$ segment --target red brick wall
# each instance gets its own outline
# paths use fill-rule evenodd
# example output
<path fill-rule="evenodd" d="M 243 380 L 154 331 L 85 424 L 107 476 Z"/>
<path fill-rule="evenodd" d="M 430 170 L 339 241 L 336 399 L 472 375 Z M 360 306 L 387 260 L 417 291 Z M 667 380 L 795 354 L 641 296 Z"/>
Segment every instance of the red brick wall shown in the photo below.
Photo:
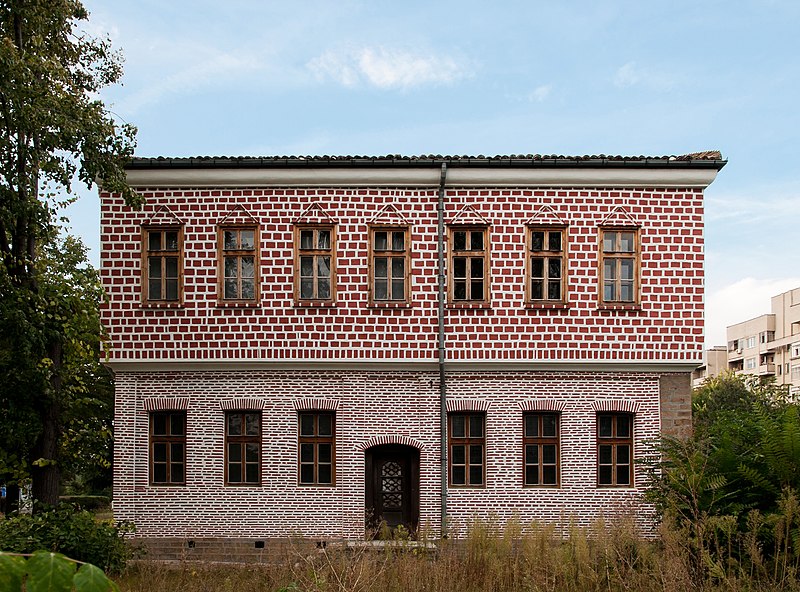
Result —
<path fill-rule="evenodd" d="M 317 538 L 361 537 L 364 527 L 365 448 L 378 439 L 418 443 L 420 449 L 420 523 L 438 534 L 440 515 L 438 373 L 409 372 L 256 372 L 118 373 L 117 380 L 114 505 L 116 519 L 134 520 L 139 536 L 200 538 L 220 536 L 266 538 L 300 535 Z M 644 475 L 637 467 L 634 488 L 614 489 L 596 487 L 596 409 L 611 407 L 634 410 L 634 445 L 636 458 L 642 458 L 659 430 L 659 375 L 642 373 L 485 372 L 448 374 L 448 389 L 450 405 L 486 407 L 487 487 L 475 489 L 449 488 L 449 514 L 455 535 L 474 517 L 505 519 L 516 515 L 525 522 L 535 520 L 588 526 L 595 518 L 639 507 Z M 294 404 L 304 397 L 336 402 L 336 487 L 310 487 L 297 485 L 297 412 Z M 179 487 L 156 487 L 148 485 L 148 407 L 158 398 L 187 398 L 187 484 Z M 261 487 L 225 487 L 223 461 L 224 401 L 255 398 L 263 403 L 262 482 Z M 522 410 L 553 407 L 561 409 L 561 486 L 557 488 L 522 488 Z"/>
<path fill-rule="evenodd" d="M 319 189 L 188 190 L 142 191 L 148 203 L 140 212 L 132 210 L 110 195 L 102 194 L 102 278 L 111 300 L 103 315 L 111 335 L 110 360 L 436 360 L 436 191 L 415 189 Z M 450 360 L 553 360 L 675 361 L 700 359 L 703 335 L 703 279 L 702 190 L 525 189 L 453 190 L 446 192 L 446 220 L 452 219 L 467 203 L 491 224 L 491 309 L 449 309 L 447 335 Z M 569 310 L 556 312 L 523 307 L 524 224 L 545 204 L 569 225 Z M 311 204 L 316 204 L 338 223 L 338 302 L 334 308 L 294 307 L 292 295 L 292 225 Z M 412 224 L 413 257 L 412 306 L 408 308 L 369 308 L 367 293 L 367 225 L 389 203 Z M 238 204 L 261 222 L 261 306 L 256 308 L 224 308 L 216 305 L 216 225 Z M 185 303 L 178 309 L 144 309 L 140 303 L 141 227 L 165 205 L 185 224 Z M 641 312 L 606 311 L 597 309 L 598 225 L 620 207 L 641 226 Z"/>

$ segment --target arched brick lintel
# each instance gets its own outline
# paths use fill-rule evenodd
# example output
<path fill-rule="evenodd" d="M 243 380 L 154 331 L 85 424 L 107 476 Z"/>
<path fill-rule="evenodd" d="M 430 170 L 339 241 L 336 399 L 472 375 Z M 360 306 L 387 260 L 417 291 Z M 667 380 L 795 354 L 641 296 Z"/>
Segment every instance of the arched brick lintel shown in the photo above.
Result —
<path fill-rule="evenodd" d="M 144 411 L 181 410 L 187 410 L 189 405 L 189 397 L 147 397 L 142 399 L 142 403 Z"/>
<path fill-rule="evenodd" d="M 320 410 L 335 411 L 339 409 L 340 402 L 339 399 L 317 398 L 300 398 L 294 400 L 293 403 L 295 410 L 299 411 L 308 410 Z"/>
<path fill-rule="evenodd" d="M 265 402 L 263 399 L 252 399 L 238 398 L 219 401 L 221 410 L 226 411 L 253 410 L 263 410 Z"/>
<path fill-rule="evenodd" d="M 449 399 L 446 403 L 446 409 L 448 413 L 467 411 L 487 412 L 492 402 L 484 400 L 462 399 Z"/>
<path fill-rule="evenodd" d="M 607 400 L 594 401 L 591 406 L 596 412 L 602 412 L 606 411 L 632 413 L 635 414 L 639 411 L 640 406 L 638 402 L 629 400 L 620 400 L 613 399 Z"/>
<path fill-rule="evenodd" d="M 421 450 L 425 447 L 420 441 L 410 437 L 401 435 L 383 435 L 381 436 L 374 436 L 365 441 L 358 444 L 357 447 L 359 450 L 364 451 L 375 446 L 390 444 L 397 444 L 412 447 Z"/>
<path fill-rule="evenodd" d="M 542 399 L 536 399 L 519 402 L 519 406 L 521 410 L 526 412 L 533 411 L 549 411 L 560 412 L 564 410 L 566 406 L 566 402 L 562 400 Z"/>

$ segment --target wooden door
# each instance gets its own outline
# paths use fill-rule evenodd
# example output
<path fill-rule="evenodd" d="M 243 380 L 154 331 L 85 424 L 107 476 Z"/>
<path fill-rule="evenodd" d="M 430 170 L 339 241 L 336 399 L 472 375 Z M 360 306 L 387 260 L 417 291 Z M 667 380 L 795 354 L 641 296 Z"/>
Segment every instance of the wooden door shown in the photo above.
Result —
<path fill-rule="evenodd" d="M 369 528 L 379 532 L 383 523 L 393 532 L 400 524 L 412 534 L 416 532 L 419 519 L 419 451 L 413 447 L 398 445 L 384 445 L 368 449 L 366 455 L 366 505 Z"/>

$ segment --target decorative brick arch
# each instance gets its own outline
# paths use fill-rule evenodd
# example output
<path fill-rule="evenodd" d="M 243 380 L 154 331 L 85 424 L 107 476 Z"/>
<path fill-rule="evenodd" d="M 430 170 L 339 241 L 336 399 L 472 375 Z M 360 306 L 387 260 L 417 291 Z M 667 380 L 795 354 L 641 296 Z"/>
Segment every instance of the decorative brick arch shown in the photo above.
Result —
<path fill-rule="evenodd" d="M 446 401 L 446 409 L 448 413 L 468 411 L 485 412 L 489 409 L 491 402 L 484 400 L 462 399 L 451 399 Z"/>
<path fill-rule="evenodd" d="M 566 402 L 562 400 L 544 399 L 533 399 L 520 402 L 519 405 L 520 409 L 525 412 L 538 411 L 545 411 L 562 412 L 566 406 Z"/>
<path fill-rule="evenodd" d="M 257 399 L 237 398 L 235 399 L 229 399 L 220 401 L 220 409 L 224 411 L 247 410 L 263 410 L 265 402 L 263 399 Z"/>
<path fill-rule="evenodd" d="M 294 409 L 298 411 L 306 410 L 311 411 L 315 410 L 318 411 L 335 411 L 339 409 L 340 401 L 339 399 L 318 398 L 301 398 L 293 400 Z"/>
<path fill-rule="evenodd" d="M 622 412 L 636 414 L 639 410 L 640 405 L 639 402 L 628 400 L 608 399 L 610 400 L 604 400 L 594 401 L 591 405 L 593 410 L 597 412 Z"/>
<path fill-rule="evenodd" d="M 152 411 L 173 410 L 179 411 L 182 410 L 187 410 L 189 405 L 189 397 L 147 397 L 142 399 L 143 409 L 148 412 Z"/>
<path fill-rule="evenodd" d="M 422 451 L 424 447 L 423 443 L 411 437 L 400 435 L 384 435 L 382 436 L 374 436 L 365 441 L 358 444 L 357 449 L 364 451 L 376 446 L 391 444 L 397 444 L 412 447 Z"/>

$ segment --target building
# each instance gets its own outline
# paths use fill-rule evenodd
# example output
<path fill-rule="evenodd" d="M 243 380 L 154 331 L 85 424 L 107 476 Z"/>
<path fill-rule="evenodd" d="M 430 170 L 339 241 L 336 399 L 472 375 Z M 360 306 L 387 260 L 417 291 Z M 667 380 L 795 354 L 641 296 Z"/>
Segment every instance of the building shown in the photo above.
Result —
<path fill-rule="evenodd" d="M 728 368 L 737 372 L 775 379 L 777 385 L 786 386 L 790 394 L 796 397 L 800 396 L 800 288 L 796 288 L 773 297 L 771 301 L 771 313 L 727 327 L 728 351 Z"/>
<path fill-rule="evenodd" d="M 728 350 L 727 346 L 723 345 L 710 348 L 703 351 L 701 366 L 695 369 L 692 375 L 693 388 L 700 387 L 706 379 L 716 376 L 728 370 Z"/>
<path fill-rule="evenodd" d="M 126 207 L 119 197 L 101 191 L 101 274 L 110 299 L 102 314 L 109 333 L 108 363 L 116 378 L 114 517 L 136 522 L 138 536 L 150 541 L 222 542 L 260 548 L 292 535 L 320 541 L 364 537 L 366 529 L 382 522 L 457 536 L 475 516 L 589 524 L 599 516 L 639 509 L 646 476 L 633 461 L 649 452 L 648 441 L 660 433 L 682 436 L 691 429 L 691 371 L 700 364 L 703 340 L 703 192 L 725 163 L 717 151 L 678 157 L 477 157 L 139 158 L 128 165 L 128 180 L 147 200 L 141 211 Z"/>

